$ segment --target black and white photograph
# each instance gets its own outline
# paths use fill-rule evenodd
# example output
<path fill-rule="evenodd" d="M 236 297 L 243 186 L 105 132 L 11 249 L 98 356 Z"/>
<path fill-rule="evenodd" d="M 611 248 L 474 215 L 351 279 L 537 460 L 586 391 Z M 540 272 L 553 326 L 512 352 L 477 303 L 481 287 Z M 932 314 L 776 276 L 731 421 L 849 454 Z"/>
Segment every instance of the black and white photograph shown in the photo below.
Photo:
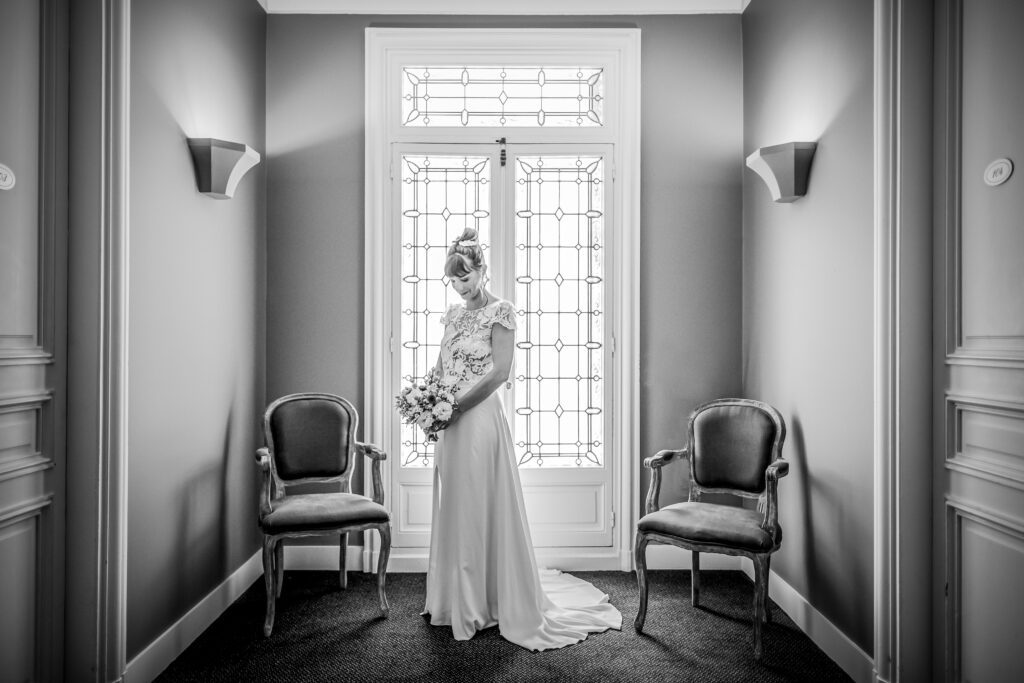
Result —
<path fill-rule="evenodd" d="M 14 683 L 378 683 L 680 683 L 1015 683 L 1024 667 L 1024 168 L 1024 1 L 1004 0 L 0 0 L 0 681 Z"/>

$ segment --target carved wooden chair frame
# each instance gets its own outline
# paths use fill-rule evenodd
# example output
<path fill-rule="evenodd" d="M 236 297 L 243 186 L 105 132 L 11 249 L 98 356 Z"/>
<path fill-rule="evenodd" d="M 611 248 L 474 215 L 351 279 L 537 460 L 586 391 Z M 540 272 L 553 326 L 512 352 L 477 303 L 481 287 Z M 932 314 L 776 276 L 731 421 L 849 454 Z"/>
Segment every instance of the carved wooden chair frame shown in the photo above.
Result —
<path fill-rule="evenodd" d="M 768 605 L 768 579 L 771 555 L 781 546 L 781 530 L 778 520 L 777 488 L 779 479 L 788 473 L 789 465 L 782 457 L 781 452 L 786 434 L 785 422 L 778 410 L 766 403 L 750 399 L 718 399 L 701 405 L 691 413 L 688 423 L 688 447 L 681 449 L 665 449 L 644 460 L 644 465 L 652 471 L 645 509 L 645 515 L 660 510 L 659 499 L 661 483 L 661 469 L 672 462 L 682 459 L 689 461 L 689 489 L 688 502 L 698 502 L 705 493 L 717 494 L 724 493 L 758 500 L 758 509 L 765 511 L 761 527 L 770 534 L 773 544 L 769 551 L 758 553 L 726 546 L 697 543 L 661 533 L 638 530 L 635 542 L 635 552 L 640 604 L 634 624 L 637 632 L 642 631 L 646 616 L 648 597 L 646 547 L 651 542 L 673 545 L 691 551 L 692 559 L 691 602 L 694 607 L 699 606 L 700 581 L 700 565 L 699 556 L 701 552 L 747 557 L 753 561 L 755 587 L 753 625 L 754 653 L 756 659 L 762 658 L 762 621 L 770 623 L 771 617 Z M 705 487 L 697 483 L 694 459 L 689 455 L 694 452 L 694 421 L 705 410 L 726 406 L 743 406 L 757 408 L 766 414 L 774 425 L 775 433 L 771 448 L 771 459 L 764 475 L 764 488 L 759 494 L 738 489 Z"/>
<path fill-rule="evenodd" d="M 297 393 L 281 397 L 269 405 L 264 414 L 263 428 L 267 446 L 257 449 L 256 456 L 262 475 L 262 481 L 259 502 L 259 515 L 260 521 L 272 511 L 274 502 L 284 497 L 286 487 L 300 484 L 341 482 L 344 493 L 350 493 L 356 453 L 370 459 L 373 490 L 372 501 L 383 506 L 384 494 L 381 472 L 381 462 L 387 459 L 387 454 L 374 444 L 358 442 L 355 438 L 358 426 L 358 414 L 351 402 L 339 396 L 325 393 Z M 284 481 L 278 474 L 273 454 L 274 443 L 270 422 L 273 412 L 284 403 L 311 399 L 325 400 L 337 403 L 349 416 L 350 447 L 345 471 L 338 476 L 297 478 Z M 299 530 L 274 533 L 263 532 L 262 554 L 266 592 L 265 636 L 269 636 L 273 628 L 276 598 L 280 596 L 283 582 L 284 562 L 283 538 L 306 537 L 339 534 L 339 584 L 341 589 L 347 589 L 346 559 L 349 534 L 375 528 L 380 536 L 381 545 L 377 565 L 377 585 L 380 608 L 384 618 L 390 613 L 385 591 L 386 569 L 390 553 L 391 539 L 390 521 L 373 523 L 353 524 L 307 531 Z"/>

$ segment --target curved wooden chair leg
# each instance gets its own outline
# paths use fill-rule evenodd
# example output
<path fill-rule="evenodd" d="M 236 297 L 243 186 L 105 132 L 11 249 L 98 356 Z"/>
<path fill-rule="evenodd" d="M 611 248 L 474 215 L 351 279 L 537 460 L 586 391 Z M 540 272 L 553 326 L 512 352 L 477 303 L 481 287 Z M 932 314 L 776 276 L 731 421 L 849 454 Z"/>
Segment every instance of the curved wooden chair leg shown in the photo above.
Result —
<path fill-rule="evenodd" d="M 646 559 L 646 547 L 649 540 L 643 533 L 638 533 L 635 542 L 635 557 L 639 596 L 639 607 L 634 623 L 636 632 L 642 632 L 643 626 L 645 621 L 648 603 L 648 589 Z"/>
<path fill-rule="evenodd" d="M 754 560 L 755 586 L 753 623 L 754 627 L 754 653 L 755 659 L 760 660 L 763 654 L 762 637 L 762 627 L 764 598 L 767 588 L 767 575 L 765 559 L 765 555 L 755 555 Z"/>
<path fill-rule="evenodd" d="M 700 553 L 697 551 L 691 551 L 692 560 L 691 581 L 691 602 L 693 607 L 699 607 L 700 581 Z"/>
<path fill-rule="evenodd" d="M 340 533 L 339 546 L 339 585 L 342 590 L 347 590 L 347 560 L 348 532 Z"/>
<path fill-rule="evenodd" d="M 284 574 L 284 546 L 283 539 L 279 539 L 275 545 L 274 560 L 274 566 L 276 586 L 276 597 L 280 597 L 282 591 Z"/>
<path fill-rule="evenodd" d="M 763 598 L 763 605 L 764 623 L 768 624 L 772 623 L 771 606 L 769 595 L 768 586 L 770 579 L 770 572 L 771 554 L 765 556 L 765 588 Z"/>
<path fill-rule="evenodd" d="M 275 617 L 276 581 L 276 573 L 274 565 L 275 541 L 271 536 L 264 536 L 262 554 L 264 573 L 266 597 L 266 603 L 265 620 L 263 629 L 265 637 L 269 637 L 272 632 Z"/>
<path fill-rule="evenodd" d="M 378 594 L 380 605 L 383 616 L 387 617 L 389 614 L 389 606 L 385 591 L 386 572 L 391 546 L 391 537 L 390 526 L 386 524 L 378 528 L 381 544 L 378 560 L 377 575 Z"/>

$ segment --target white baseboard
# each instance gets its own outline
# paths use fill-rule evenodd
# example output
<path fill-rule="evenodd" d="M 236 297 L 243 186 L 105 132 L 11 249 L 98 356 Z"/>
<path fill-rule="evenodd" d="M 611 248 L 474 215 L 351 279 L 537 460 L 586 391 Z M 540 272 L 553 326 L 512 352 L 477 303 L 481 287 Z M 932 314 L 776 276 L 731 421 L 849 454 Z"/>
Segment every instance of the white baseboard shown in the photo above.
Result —
<path fill-rule="evenodd" d="M 263 574 L 261 553 L 257 552 L 240 567 L 128 663 L 122 678 L 123 683 L 149 683 L 155 679 L 205 630 Z"/>
<path fill-rule="evenodd" d="M 646 564 L 648 569 L 675 569 L 690 570 L 692 566 L 692 556 L 690 551 L 671 545 L 650 543 L 646 548 Z M 702 553 L 700 557 L 700 566 L 702 570 L 741 570 L 741 558 L 727 555 L 707 553 Z"/>
<path fill-rule="evenodd" d="M 874 679 L 874 660 L 851 640 L 838 628 L 819 612 L 797 591 L 773 571 L 769 571 L 769 596 L 815 644 L 857 683 L 871 683 Z M 742 571 L 753 581 L 753 564 L 748 560 L 742 560 Z"/>
<path fill-rule="evenodd" d="M 593 571 L 620 570 L 624 559 L 618 554 L 605 549 L 575 548 L 571 549 L 535 548 L 535 555 L 539 566 L 566 571 Z M 333 570 L 337 568 L 337 546 L 289 546 L 285 553 L 285 569 L 314 570 Z M 392 573 L 427 573 L 429 548 L 392 548 L 389 558 L 387 572 Z M 365 565 L 375 572 L 379 550 L 373 550 L 366 559 L 367 563 L 363 564 L 364 546 L 349 547 L 347 556 L 349 569 L 360 569 Z"/>
<path fill-rule="evenodd" d="M 611 571 L 620 570 L 622 560 L 619 556 L 597 551 L 589 552 L 585 549 L 562 550 L 558 549 L 538 548 L 534 552 L 539 566 L 567 571 Z M 289 546 L 285 553 L 285 569 L 306 570 L 337 570 L 337 546 Z M 650 543 L 647 548 L 647 565 L 649 569 L 678 569 L 689 570 L 691 566 L 691 553 L 674 546 Z M 392 548 L 388 563 L 388 573 L 426 573 L 429 551 L 425 548 Z M 717 554 L 701 554 L 701 568 L 709 570 L 741 570 L 741 558 Z M 363 546 L 349 546 L 347 556 L 349 570 L 360 569 L 363 565 Z M 373 552 L 369 560 L 369 567 L 376 567 L 377 552 Z"/>
<path fill-rule="evenodd" d="M 339 571 L 339 548 L 336 542 L 332 545 L 286 545 L 284 552 L 284 558 L 285 570 Z M 362 571 L 362 546 L 350 546 L 346 549 L 346 566 L 349 571 Z"/>

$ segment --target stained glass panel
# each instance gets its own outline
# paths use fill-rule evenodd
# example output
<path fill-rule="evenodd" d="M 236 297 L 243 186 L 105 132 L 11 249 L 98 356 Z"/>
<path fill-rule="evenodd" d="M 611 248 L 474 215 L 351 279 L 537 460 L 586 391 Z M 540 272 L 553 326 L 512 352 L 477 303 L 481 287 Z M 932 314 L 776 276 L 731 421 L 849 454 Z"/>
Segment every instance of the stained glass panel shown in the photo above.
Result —
<path fill-rule="evenodd" d="M 408 66 L 403 68 L 402 117 L 403 125 L 411 127 L 470 127 L 487 126 L 510 127 L 598 127 L 603 125 L 604 82 L 602 69 L 594 67 L 476 66 L 447 67 L 435 66 Z"/>
<path fill-rule="evenodd" d="M 458 301 L 443 270 L 449 244 L 467 227 L 478 229 L 483 249 L 489 249 L 491 167 L 489 157 L 480 156 L 402 155 L 401 160 L 401 295 L 400 372 L 402 385 L 425 376 L 436 361 L 443 329 L 439 321 L 449 305 Z M 433 466 L 433 445 L 427 442 L 420 428 L 402 424 L 400 433 L 402 467 Z"/>
<path fill-rule="evenodd" d="M 516 267 L 515 301 L 520 312 L 515 361 L 515 409 L 514 440 L 520 467 L 602 467 L 604 463 L 604 283 L 604 163 L 600 156 L 519 156 L 515 170 L 515 233 Z"/>

